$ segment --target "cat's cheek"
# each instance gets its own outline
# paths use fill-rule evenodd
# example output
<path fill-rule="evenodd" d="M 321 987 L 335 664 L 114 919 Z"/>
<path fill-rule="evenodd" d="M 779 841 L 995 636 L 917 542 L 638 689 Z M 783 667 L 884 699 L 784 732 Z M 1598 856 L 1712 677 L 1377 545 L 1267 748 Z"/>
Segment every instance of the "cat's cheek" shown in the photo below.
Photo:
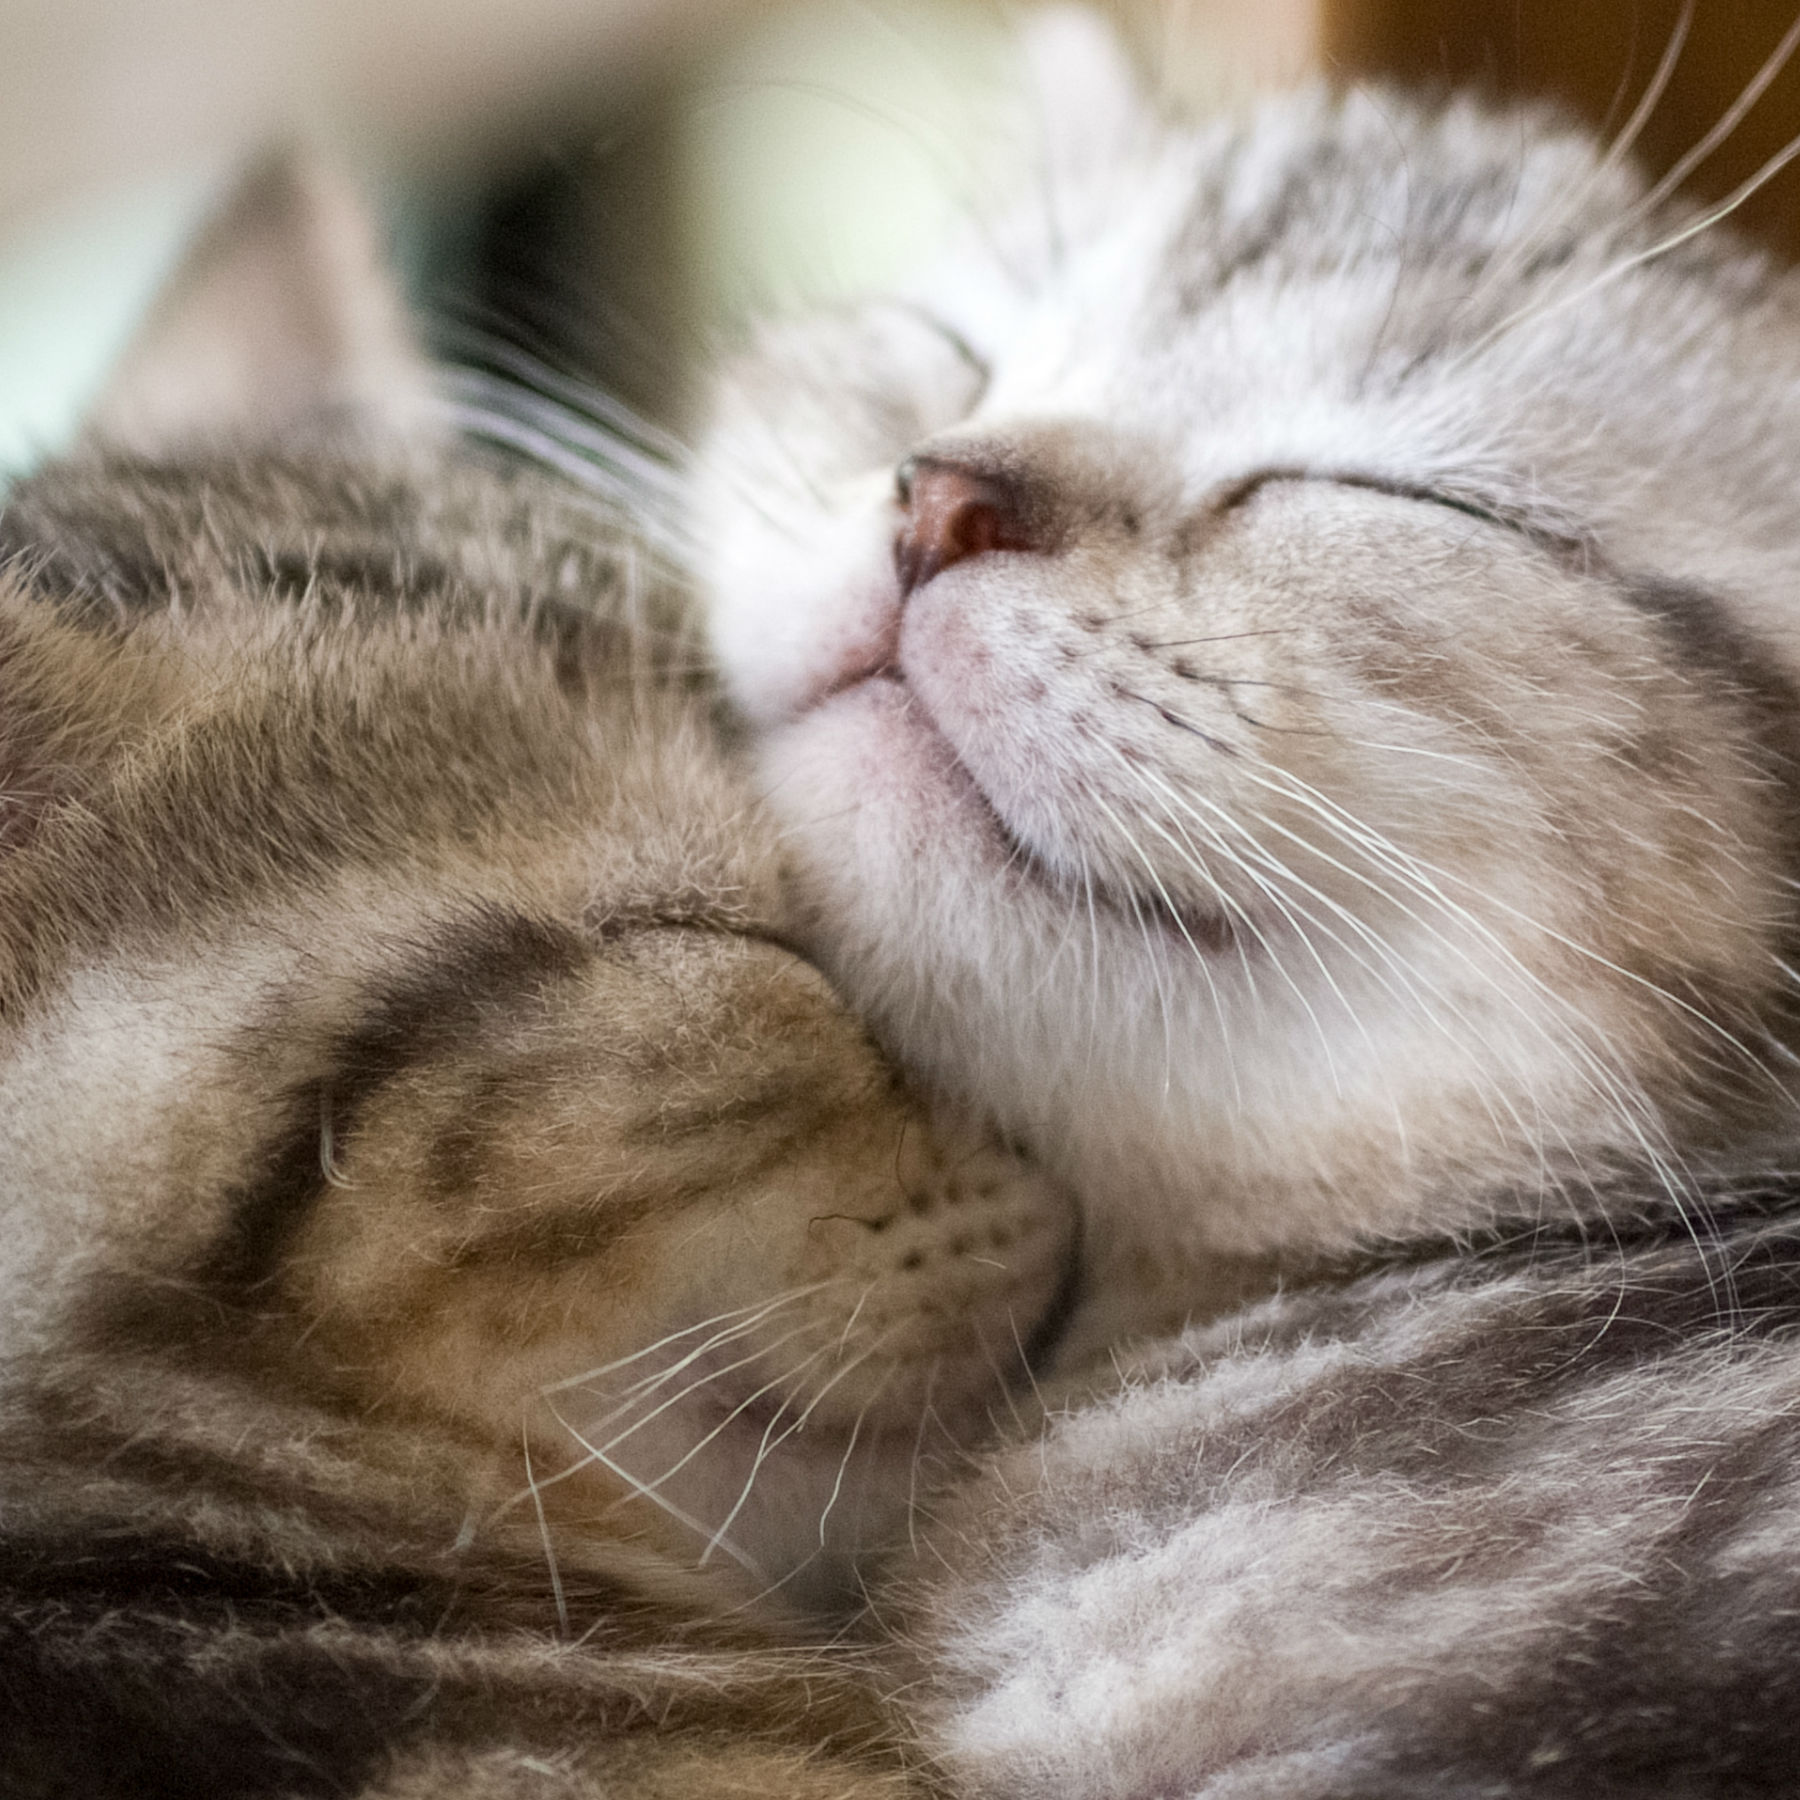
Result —
<path fill-rule="evenodd" d="M 1026 570 L 966 569 L 941 576 L 909 602 L 899 639 L 899 666 L 926 713 L 1011 832 L 1053 861 L 1072 859 L 1080 832 L 1078 790 L 1093 783 L 1076 778 L 1083 750 L 1100 732 L 1094 653 L 1068 641 L 1069 601 L 1044 587 L 1044 577 L 1028 567 L 1044 559 L 1017 557 Z"/>
<path fill-rule="evenodd" d="M 760 756 L 761 785 L 786 829 L 787 841 L 813 890 L 824 884 L 854 914 L 894 909 L 897 924 L 1001 872 L 1015 854 L 980 791 L 914 697 L 900 682 L 878 678 L 858 684 L 763 738 Z"/>
<path fill-rule="evenodd" d="M 899 605 L 892 565 L 891 535 L 880 507 L 870 503 L 840 516 L 821 515 L 799 522 L 748 521 L 722 543 L 710 576 L 709 628 L 714 652 L 734 701 L 754 723 L 766 726 L 804 711 L 825 696 L 881 666 L 892 657 Z"/>

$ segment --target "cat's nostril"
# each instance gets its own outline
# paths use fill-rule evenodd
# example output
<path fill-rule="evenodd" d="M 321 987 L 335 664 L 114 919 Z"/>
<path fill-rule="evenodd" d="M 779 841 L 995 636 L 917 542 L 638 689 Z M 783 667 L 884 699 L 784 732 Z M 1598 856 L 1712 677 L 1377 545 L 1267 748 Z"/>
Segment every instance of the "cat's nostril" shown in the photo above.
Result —
<path fill-rule="evenodd" d="M 1029 532 L 1022 499 L 1015 486 L 1001 478 L 926 458 L 910 458 L 896 470 L 896 494 L 905 514 L 895 540 L 895 563 L 903 598 L 952 565 L 989 551 L 1037 549 Z"/>

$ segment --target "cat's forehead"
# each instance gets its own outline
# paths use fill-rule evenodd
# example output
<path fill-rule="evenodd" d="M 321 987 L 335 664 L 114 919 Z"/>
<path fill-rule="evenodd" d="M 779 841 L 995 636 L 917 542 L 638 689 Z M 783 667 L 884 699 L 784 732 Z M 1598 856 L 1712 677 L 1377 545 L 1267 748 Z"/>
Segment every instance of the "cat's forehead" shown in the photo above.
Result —
<path fill-rule="evenodd" d="M 1271 97 L 1244 115 L 1199 126 L 1156 125 L 1075 173 L 1029 186 L 997 221 L 987 221 L 922 280 L 922 295 L 1008 364 L 1035 364 L 1040 379 L 1058 357 L 1097 375 L 1123 351 L 1141 357 L 1234 324 L 1233 311 L 1247 304 L 1262 308 L 1325 288 L 1343 297 L 1337 317 L 1354 328 L 1361 294 L 1390 311 L 1460 296 L 1483 284 L 1489 306 L 1504 304 L 1583 249 L 1604 241 L 1624 247 L 1655 221 L 1634 219 L 1643 184 L 1623 160 L 1603 157 L 1585 136 L 1545 113 L 1497 112 L 1464 98 L 1434 108 L 1381 92 L 1328 93 L 1321 89 Z"/>
<path fill-rule="evenodd" d="M 989 376 L 975 423 L 985 427 L 1047 417 L 1101 422 L 1159 445 L 1201 490 L 1256 463 L 1381 460 L 1412 465 L 1556 454 L 1571 410 L 1615 410 L 1622 350 L 1642 376 L 1712 330 L 1738 254 L 1727 240 L 1704 238 L 1652 255 L 1685 221 L 1646 205 L 1646 186 L 1630 165 L 1547 111 L 1494 109 L 1464 97 L 1431 106 L 1393 93 L 1313 89 L 1267 99 L 1244 115 L 1197 126 L 1157 125 L 1057 185 L 1026 191 L 999 225 L 949 258 L 923 283 L 922 299 L 984 354 Z"/>
<path fill-rule="evenodd" d="M 1269 99 L 1233 125 L 1202 133 L 1169 132 L 1163 153 L 1189 157 L 1194 175 L 1170 264 L 1216 283 L 1262 262 L 1299 271 L 1414 257 L 1483 254 L 1552 225 L 1576 231 L 1595 218 L 1614 215 L 1638 190 L 1630 170 L 1601 163 L 1587 137 L 1542 111 L 1493 112 L 1465 97 L 1434 107 L 1378 91 L 1354 90 L 1338 95 L 1310 90 Z M 1189 297 L 1204 299 L 1203 284 Z"/>
<path fill-rule="evenodd" d="M 1587 137 L 1543 112 L 1493 112 L 1466 98 L 1433 107 L 1382 92 L 1309 90 L 1268 98 L 1243 116 L 1200 127 L 1160 126 L 1115 160 L 1095 162 L 1062 201 L 1065 219 L 1045 218 L 1045 230 L 1062 232 L 1043 264 L 1045 275 L 1082 277 L 1081 263 L 1137 261 L 1139 277 L 1170 318 L 1204 310 L 1241 279 L 1301 279 L 1364 269 L 1451 268 L 1468 276 L 1527 244 L 1538 259 L 1557 255 L 1596 233 L 1614 233 L 1643 191 L 1635 173 L 1620 160 L 1602 158 Z"/>

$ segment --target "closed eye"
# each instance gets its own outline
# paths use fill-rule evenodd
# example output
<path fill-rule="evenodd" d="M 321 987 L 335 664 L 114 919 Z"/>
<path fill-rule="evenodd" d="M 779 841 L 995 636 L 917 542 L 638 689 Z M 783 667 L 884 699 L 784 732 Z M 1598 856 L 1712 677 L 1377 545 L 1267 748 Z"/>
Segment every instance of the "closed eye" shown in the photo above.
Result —
<path fill-rule="evenodd" d="M 1582 550 L 1581 538 L 1567 530 L 1560 530 L 1507 509 L 1427 486 L 1359 472 L 1324 469 L 1275 469 L 1263 470 L 1232 485 L 1220 501 L 1220 511 L 1230 511 L 1243 504 L 1264 486 L 1277 482 L 1322 482 L 1443 508 L 1521 536 L 1538 546 L 1562 556 Z"/>
<path fill-rule="evenodd" d="M 976 378 L 979 384 L 977 400 L 990 383 L 992 374 L 991 365 L 973 346 L 965 336 L 945 319 L 918 302 L 902 302 L 905 309 L 944 341 Z"/>
<path fill-rule="evenodd" d="M 1526 522 L 1501 510 L 1461 496 L 1424 486 L 1353 473 L 1332 472 L 1313 477 L 1346 486 L 1444 508 L 1504 529 L 1521 532 L 1529 536 L 1537 535 L 1533 527 Z"/>

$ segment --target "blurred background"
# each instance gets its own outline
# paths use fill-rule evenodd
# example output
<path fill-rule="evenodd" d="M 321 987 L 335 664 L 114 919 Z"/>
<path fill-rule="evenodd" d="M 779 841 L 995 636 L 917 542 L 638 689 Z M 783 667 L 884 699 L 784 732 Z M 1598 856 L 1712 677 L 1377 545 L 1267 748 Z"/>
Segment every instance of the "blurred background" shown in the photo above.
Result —
<path fill-rule="evenodd" d="M 323 140 L 380 195 L 404 271 L 441 350 L 467 360 L 509 342 L 612 389 L 648 416 L 681 424 L 686 370 L 749 310 L 879 284 L 927 244 L 1007 130 L 1013 6 L 988 0 L 0 0 L 0 478 L 60 443 L 196 221 L 249 154 L 276 138 Z M 1794 0 L 1440 0 L 1108 0 L 1111 11 L 1151 78 L 1196 108 L 1228 104 L 1252 89 L 1318 72 L 1552 93 L 1602 126 L 1627 118 L 1684 15 L 1690 16 L 1680 62 L 1640 141 L 1647 160 L 1669 168 L 1726 116 L 1800 15 Z M 1800 131 L 1800 56 L 1773 76 L 1689 180 L 1701 196 L 1725 196 Z M 1800 247 L 1800 165 L 1760 191 L 1737 216 L 1785 254 Z"/>

